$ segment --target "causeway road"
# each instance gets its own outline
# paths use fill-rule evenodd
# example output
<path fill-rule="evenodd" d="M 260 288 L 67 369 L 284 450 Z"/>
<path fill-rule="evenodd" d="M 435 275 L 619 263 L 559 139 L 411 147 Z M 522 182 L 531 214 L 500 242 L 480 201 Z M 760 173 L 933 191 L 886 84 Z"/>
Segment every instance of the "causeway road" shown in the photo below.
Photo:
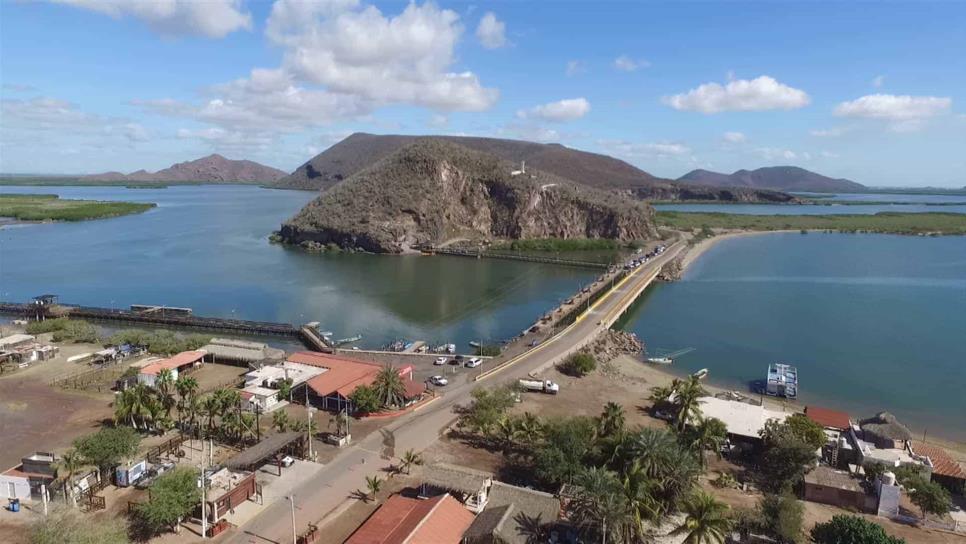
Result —
<path fill-rule="evenodd" d="M 495 360 L 481 367 L 481 375 L 446 391 L 443 396 L 415 411 L 401 416 L 385 427 L 361 439 L 343 451 L 324 468 L 294 488 L 295 524 L 298 533 L 304 532 L 310 523 L 315 523 L 328 515 L 337 513 L 357 491 L 366 489 L 365 477 L 376 475 L 385 478 L 385 470 L 406 450 L 422 451 L 432 445 L 457 417 L 453 407 L 469 402 L 471 391 L 477 387 L 501 385 L 541 371 L 557 363 L 593 340 L 599 333 L 612 325 L 657 276 L 663 266 L 677 256 L 686 246 L 686 242 L 679 241 L 672 244 L 659 256 L 632 271 L 595 302 L 569 326 L 541 344 L 506 361 Z M 261 513 L 242 526 L 228 541 L 234 543 L 287 543 L 292 541 L 292 505 L 286 498 L 265 496 L 266 506 Z M 498 364 L 501 370 L 494 371 Z"/>

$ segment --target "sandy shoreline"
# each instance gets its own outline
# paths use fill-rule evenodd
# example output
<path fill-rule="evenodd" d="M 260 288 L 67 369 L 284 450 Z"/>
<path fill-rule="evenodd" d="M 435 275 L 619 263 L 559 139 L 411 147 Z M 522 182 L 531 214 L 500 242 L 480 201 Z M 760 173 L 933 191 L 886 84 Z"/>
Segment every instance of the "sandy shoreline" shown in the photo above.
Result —
<path fill-rule="evenodd" d="M 779 233 L 800 232 L 796 230 L 742 230 L 740 231 L 726 231 L 709 238 L 703 239 L 689 249 L 683 258 L 681 266 L 683 272 L 688 266 L 698 259 L 702 254 L 719 242 L 728 239 Z"/>

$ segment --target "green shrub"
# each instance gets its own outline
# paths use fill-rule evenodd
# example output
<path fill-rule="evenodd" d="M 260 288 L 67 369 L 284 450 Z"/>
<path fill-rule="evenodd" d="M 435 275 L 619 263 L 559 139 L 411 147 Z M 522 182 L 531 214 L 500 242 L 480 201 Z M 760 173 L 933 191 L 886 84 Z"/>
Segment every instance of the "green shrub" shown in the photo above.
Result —
<path fill-rule="evenodd" d="M 579 377 L 583 377 L 596 369 L 598 363 L 592 354 L 581 352 L 572 355 L 566 359 L 564 363 L 560 366 L 561 371 L 569 375 Z"/>

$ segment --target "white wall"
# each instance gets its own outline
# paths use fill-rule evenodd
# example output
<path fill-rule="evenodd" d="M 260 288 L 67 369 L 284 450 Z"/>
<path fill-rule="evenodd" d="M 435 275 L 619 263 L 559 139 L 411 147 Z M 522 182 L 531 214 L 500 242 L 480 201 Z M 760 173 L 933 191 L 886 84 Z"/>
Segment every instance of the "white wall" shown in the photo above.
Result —
<path fill-rule="evenodd" d="M 16 476 L 0 475 L 0 499 L 5 499 L 18 498 L 22 500 L 29 500 L 31 496 L 30 486 L 27 478 Z M 14 483 L 14 492 L 13 496 L 10 495 L 10 483 Z"/>

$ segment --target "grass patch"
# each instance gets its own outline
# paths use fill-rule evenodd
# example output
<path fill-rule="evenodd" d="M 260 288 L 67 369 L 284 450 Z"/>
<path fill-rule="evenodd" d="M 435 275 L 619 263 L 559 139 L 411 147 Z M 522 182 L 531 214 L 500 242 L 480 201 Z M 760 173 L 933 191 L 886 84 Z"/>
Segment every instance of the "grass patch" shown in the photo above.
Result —
<path fill-rule="evenodd" d="M 818 230 L 918 235 L 935 234 L 950 234 L 961 235 L 966 234 L 966 214 L 940 213 L 908 213 L 882 212 L 872 215 L 752 215 L 717 213 L 694 213 L 663 211 L 656 213 L 656 220 L 659 225 L 681 230 L 705 229 L 762 230 Z"/>
<path fill-rule="evenodd" d="M 143 212 L 154 207 L 153 203 L 114 202 L 83 200 L 62 200 L 57 195 L 45 194 L 0 194 L 0 217 L 9 217 L 24 221 L 79 221 L 119 216 Z"/>

